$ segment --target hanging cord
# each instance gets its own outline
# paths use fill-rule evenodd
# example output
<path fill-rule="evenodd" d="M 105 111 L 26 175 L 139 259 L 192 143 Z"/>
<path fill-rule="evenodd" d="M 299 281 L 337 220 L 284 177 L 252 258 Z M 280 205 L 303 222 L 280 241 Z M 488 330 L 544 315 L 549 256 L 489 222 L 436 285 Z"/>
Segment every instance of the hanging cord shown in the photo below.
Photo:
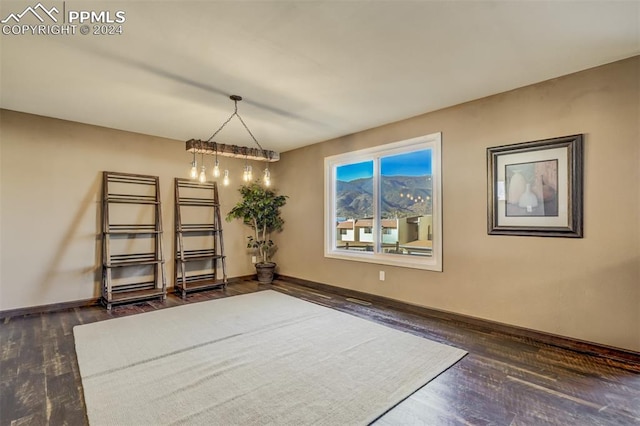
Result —
<path fill-rule="evenodd" d="M 262 152 L 264 149 L 259 143 L 242 118 L 238 113 L 238 104 L 237 106 L 238 101 L 243 99 L 241 97 L 234 95 L 230 97 L 234 102 L 234 111 L 231 115 L 212 135 L 206 142 L 211 142 L 214 137 L 229 123 L 234 116 L 238 116 L 237 117 L 251 137 L 255 144 L 259 147 Z"/>
<path fill-rule="evenodd" d="M 240 115 L 236 113 L 236 114 L 238 118 L 252 138 L 253 140 L 260 149 L 260 150 L 264 151 L 264 150 L 260 144 L 258 142 L 243 120 Z"/>
<path fill-rule="evenodd" d="M 226 126 L 235 115 L 237 115 L 237 101 L 236 103 L 236 107 L 234 112 L 211 136 L 207 141 L 207 142 L 211 142 L 214 137 Z"/>

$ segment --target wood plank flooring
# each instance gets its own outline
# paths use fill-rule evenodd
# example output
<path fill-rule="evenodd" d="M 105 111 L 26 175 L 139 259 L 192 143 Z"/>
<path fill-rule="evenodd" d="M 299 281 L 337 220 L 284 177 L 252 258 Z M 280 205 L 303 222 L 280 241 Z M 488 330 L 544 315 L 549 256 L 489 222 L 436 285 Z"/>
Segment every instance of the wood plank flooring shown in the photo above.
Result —
<path fill-rule="evenodd" d="M 270 289 L 317 303 L 401 330 L 469 351 L 467 356 L 377 421 L 381 425 L 640 425 L 640 358 L 636 364 L 594 357 L 540 343 L 536 341 L 444 319 L 426 317 L 377 303 L 371 303 L 278 280 L 271 286 L 260 285 L 255 281 L 243 281 L 229 285 L 226 290 L 212 290 L 189 295 L 186 301 L 170 294 L 166 301 L 153 300 L 133 305 L 115 306 L 110 313 L 98 306 L 69 309 L 53 313 L 27 315 L 4 319 L 0 325 L 0 425 L 87 425 L 81 382 L 76 360 L 72 330 L 73 326 L 180 305 Z"/>

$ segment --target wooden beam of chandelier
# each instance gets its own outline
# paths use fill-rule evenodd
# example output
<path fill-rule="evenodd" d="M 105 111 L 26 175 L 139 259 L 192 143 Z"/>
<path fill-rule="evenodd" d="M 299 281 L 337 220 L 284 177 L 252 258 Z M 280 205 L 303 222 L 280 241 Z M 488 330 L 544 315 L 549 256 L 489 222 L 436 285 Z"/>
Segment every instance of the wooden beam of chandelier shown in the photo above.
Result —
<path fill-rule="evenodd" d="M 241 158 L 250 160 L 272 162 L 279 161 L 280 155 L 278 152 L 242 146 L 223 144 L 211 141 L 206 141 L 191 139 L 186 142 L 186 151 L 210 155 L 217 155 L 226 157 Z"/>

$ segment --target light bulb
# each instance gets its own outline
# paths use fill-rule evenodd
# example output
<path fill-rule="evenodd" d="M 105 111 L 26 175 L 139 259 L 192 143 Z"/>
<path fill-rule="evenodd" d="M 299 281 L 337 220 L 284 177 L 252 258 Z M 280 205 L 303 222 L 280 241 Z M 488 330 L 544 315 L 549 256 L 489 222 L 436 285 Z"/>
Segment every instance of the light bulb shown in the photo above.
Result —
<path fill-rule="evenodd" d="M 264 172 L 264 177 L 263 179 L 265 186 L 269 187 L 271 183 L 270 176 L 270 172 L 268 168 L 266 168 Z"/>
<path fill-rule="evenodd" d="M 223 185 L 228 186 L 229 184 L 229 171 L 227 170 L 224 171 Z"/>
<path fill-rule="evenodd" d="M 220 175 L 219 163 L 217 159 L 216 158 L 213 170 L 213 174 L 214 178 L 218 178 Z"/>
<path fill-rule="evenodd" d="M 198 177 L 197 164 L 194 159 L 194 161 L 190 164 L 192 165 L 191 169 L 190 174 L 191 179 L 195 179 Z"/>
<path fill-rule="evenodd" d="M 201 169 L 201 171 L 199 177 L 199 182 L 201 183 L 205 183 L 206 181 L 206 172 L 204 164 Z"/>
<path fill-rule="evenodd" d="M 248 165 L 250 166 L 247 166 L 247 181 L 251 181 L 253 179 L 252 172 L 252 166 Z"/>

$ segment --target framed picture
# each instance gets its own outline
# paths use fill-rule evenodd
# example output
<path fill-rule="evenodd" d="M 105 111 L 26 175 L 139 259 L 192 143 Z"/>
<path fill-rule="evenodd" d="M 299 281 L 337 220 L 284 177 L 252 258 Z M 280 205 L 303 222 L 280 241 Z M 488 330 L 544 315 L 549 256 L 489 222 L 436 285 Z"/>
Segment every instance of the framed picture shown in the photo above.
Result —
<path fill-rule="evenodd" d="M 488 234 L 495 235 L 544 236 L 581 238 L 583 233 L 583 134 L 487 148 L 488 186 Z"/>

